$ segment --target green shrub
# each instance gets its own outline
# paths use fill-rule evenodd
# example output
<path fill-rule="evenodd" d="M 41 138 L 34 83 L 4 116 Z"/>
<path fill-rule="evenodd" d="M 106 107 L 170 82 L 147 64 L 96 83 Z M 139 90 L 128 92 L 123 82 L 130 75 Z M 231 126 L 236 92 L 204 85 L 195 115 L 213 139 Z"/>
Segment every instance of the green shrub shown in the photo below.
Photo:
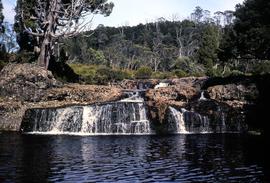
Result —
<path fill-rule="evenodd" d="M 230 76 L 239 76 L 244 75 L 244 73 L 240 71 L 236 70 L 232 70 L 234 71 L 231 71 Z"/>
<path fill-rule="evenodd" d="M 147 79 L 151 78 L 152 73 L 152 69 L 148 67 L 142 67 L 138 69 L 135 74 L 135 78 L 138 79 Z"/>
<path fill-rule="evenodd" d="M 254 66 L 252 73 L 255 74 L 266 74 L 270 73 L 270 61 L 264 61 L 266 62 L 258 63 L 255 65 Z"/>
<path fill-rule="evenodd" d="M 151 78 L 154 79 L 166 79 L 175 78 L 175 74 L 172 72 L 153 72 Z"/>
<path fill-rule="evenodd" d="M 71 66 L 75 73 L 76 73 L 81 76 L 82 79 L 85 83 L 90 84 L 106 84 L 110 82 L 114 82 L 119 81 L 126 79 L 132 79 L 133 77 L 133 72 L 128 70 L 112 69 L 112 68 L 100 65 L 100 66 L 95 65 L 77 64 L 68 64 Z"/>
<path fill-rule="evenodd" d="M 178 77 L 179 78 L 188 76 L 186 75 L 188 74 L 184 71 L 179 69 L 177 70 L 175 70 L 173 71 L 174 75 Z"/>
<path fill-rule="evenodd" d="M 112 75 L 113 73 L 112 79 L 115 81 L 121 81 L 125 79 L 132 79 L 132 73 L 127 71 L 121 70 L 112 70 Z"/>

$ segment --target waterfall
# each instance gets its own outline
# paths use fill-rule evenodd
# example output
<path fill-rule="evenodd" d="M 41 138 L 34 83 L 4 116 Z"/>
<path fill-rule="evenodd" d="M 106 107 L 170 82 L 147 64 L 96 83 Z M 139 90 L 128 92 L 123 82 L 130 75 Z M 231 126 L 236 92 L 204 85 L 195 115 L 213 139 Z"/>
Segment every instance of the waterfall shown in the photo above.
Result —
<path fill-rule="evenodd" d="M 147 118 L 147 110 L 144 101 L 139 92 L 136 92 L 131 94 L 125 99 L 119 101 L 101 105 L 78 106 L 55 109 L 33 109 L 28 112 L 30 116 L 30 120 L 24 120 L 22 126 L 22 131 L 25 132 L 39 134 L 57 134 L 92 135 L 100 135 L 123 134 L 151 134 L 152 132 L 149 121 Z"/>
<path fill-rule="evenodd" d="M 169 109 L 173 116 L 174 120 L 177 123 L 173 123 L 176 125 L 174 126 L 171 125 L 170 127 L 171 129 L 169 130 L 175 130 L 175 132 L 180 133 L 188 133 L 185 126 L 184 115 L 184 111 L 182 112 L 183 111 L 179 111 L 172 107 L 169 107 Z"/>
<path fill-rule="evenodd" d="M 169 85 L 169 83 L 160 82 L 159 84 L 154 87 L 154 89 L 162 88 L 170 86 Z"/>
<path fill-rule="evenodd" d="M 204 91 L 202 91 L 200 95 L 199 101 L 202 101 L 207 100 L 207 99 L 204 94 Z"/>
<path fill-rule="evenodd" d="M 180 110 L 178 110 L 172 107 L 169 107 L 170 113 L 170 117 L 168 131 L 171 133 L 208 133 L 212 132 L 210 126 L 209 120 L 208 117 L 200 115 L 200 114 L 186 110 L 183 108 Z"/>

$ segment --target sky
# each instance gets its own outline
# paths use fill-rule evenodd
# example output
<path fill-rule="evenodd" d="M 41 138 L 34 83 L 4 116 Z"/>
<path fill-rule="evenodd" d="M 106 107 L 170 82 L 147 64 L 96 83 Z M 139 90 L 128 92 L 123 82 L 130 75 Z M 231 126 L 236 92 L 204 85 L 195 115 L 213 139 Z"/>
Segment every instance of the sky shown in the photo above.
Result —
<path fill-rule="evenodd" d="M 209 10 L 213 13 L 217 11 L 234 10 L 235 5 L 244 1 L 242 0 L 108 0 L 114 2 L 115 6 L 112 13 L 109 17 L 104 17 L 97 14 L 94 18 L 92 27 L 96 27 L 97 25 L 102 24 L 106 26 L 120 26 L 127 25 L 131 26 L 136 25 L 140 23 L 152 22 L 158 18 L 163 17 L 170 20 L 174 14 L 178 16 L 180 20 L 188 17 L 192 13 L 196 6 L 199 6 L 205 10 Z M 12 23 L 14 20 L 14 9 L 16 5 L 16 0 L 2 0 L 4 8 L 5 21 Z"/>

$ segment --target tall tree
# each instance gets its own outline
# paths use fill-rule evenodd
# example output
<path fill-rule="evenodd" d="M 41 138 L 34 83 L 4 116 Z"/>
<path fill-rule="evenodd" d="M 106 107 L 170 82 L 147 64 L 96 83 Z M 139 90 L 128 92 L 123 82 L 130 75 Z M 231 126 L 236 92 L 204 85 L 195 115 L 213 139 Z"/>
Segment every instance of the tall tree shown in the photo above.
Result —
<path fill-rule="evenodd" d="M 68 38 L 73 37 L 84 31 L 89 29 L 89 26 L 92 20 L 92 14 L 102 14 L 108 16 L 111 12 L 113 7 L 113 3 L 107 3 L 107 0 L 18 0 L 16 10 L 16 24 L 15 26 L 19 34 L 25 34 L 31 39 L 35 46 L 35 51 L 38 52 L 38 65 L 42 66 L 47 68 L 51 57 L 54 53 L 54 47 L 57 41 L 62 38 Z M 28 44 L 21 38 L 22 43 L 19 45 Z"/>
<path fill-rule="evenodd" d="M 3 24 L 4 16 L 2 10 L 3 10 L 3 6 L 1 0 L 0 1 L 0 59 L 3 59 L 1 58 L 5 56 L 3 56 L 5 51 L 5 47 L 3 43 L 4 25 Z"/>
<path fill-rule="evenodd" d="M 242 5 L 237 5 L 235 15 L 236 19 L 235 20 L 235 24 L 234 28 L 236 32 L 237 44 L 237 48 L 239 53 L 242 58 L 268 59 L 270 59 L 270 18 L 269 20 L 270 14 L 270 0 L 245 0 Z"/>
<path fill-rule="evenodd" d="M 217 53 L 219 46 L 219 38 L 218 29 L 215 25 L 207 24 L 204 29 L 201 36 L 202 41 L 201 39 L 200 47 L 198 51 L 199 62 L 206 66 L 206 68 L 209 70 L 207 71 L 211 71 L 213 64 L 217 59 Z"/>

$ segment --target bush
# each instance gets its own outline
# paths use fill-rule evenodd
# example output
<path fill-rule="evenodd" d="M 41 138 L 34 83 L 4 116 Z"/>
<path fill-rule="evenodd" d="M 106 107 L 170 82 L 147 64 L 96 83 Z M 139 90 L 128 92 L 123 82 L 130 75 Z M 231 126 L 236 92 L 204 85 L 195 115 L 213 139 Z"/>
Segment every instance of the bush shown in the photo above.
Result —
<path fill-rule="evenodd" d="M 132 79 L 132 73 L 127 71 L 119 70 L 112 70 L 113 77 L 111 78 L 115 81 L 121 81 L 125 79 Z"/>
<path fill-rule="evenodd" d="M 189 70 L 189 64 L 191 61 L 192 60 L 188 57 L 180 57 L 182 58 L 177 58 L 175 61 L 173 68 L 174 69 Z"/>
<path fill-rule="evenodd" d="M 188 76 L 186 75 L 188 74 L 184 71 L 179 69 L 177 70 L 175 70 L 173 71 L 174 75 L 178 77 L 179 78 Z"/>
<path fill-rule="evenodd" d="M 232 72 L 231 70 L 230 76 L 237 76 L 246 75 L 242 72 L 237 70 L 233 70 Z"/>
<path fill-rule="evenodd" d="M 172 72 L 153 72 L 151 78 L 154 79 L 165 79 L 174 78 L 175 76 L 176 75 Z"/>
<path fill-rule="evenodd" d="M 188 57 L 181 57 L 183 58 L 178 58 L 176 59 L 173 67 L 171 68 L 176 71 L 178 71 L 174 74 L 179 77 L 188 76 L 194 76 L 198 75 L 202 76 L 205 75 L 205 69 L 203 65 L 199 64 L 192 59 Z M 180 73 L 181 72 L 183 73 Z"/>
<path fill-rule="evenodd" d="M 70 64 L 70 66 L 74 69 L 75 73 L 79 74 L 85 83 L 90 84 L 106 84 L 110 82 L 114 82 L 119 81 L 126 79 L 131 79 L 133 74 L 131 71 L 122 70 L 118 69 L 113 69 L 109 67 L 103 66 L 90 65 L 80 64 Z"/>
<path fill-rule="evenodd" d="M 152 74 L 152 69 L 148 67 L 142 67 L 138 69 L 135 74 L 135 78 L 138 79 L 147 79 L 151 78 Z"/>
<path fill-rule="evenodd" d="M 253 69 L 252 73 L 255 74 L 266 74 L 270 73 L 270 61 L 264 61 L 266 62 L 258 63 L 256 64 Z"/>

